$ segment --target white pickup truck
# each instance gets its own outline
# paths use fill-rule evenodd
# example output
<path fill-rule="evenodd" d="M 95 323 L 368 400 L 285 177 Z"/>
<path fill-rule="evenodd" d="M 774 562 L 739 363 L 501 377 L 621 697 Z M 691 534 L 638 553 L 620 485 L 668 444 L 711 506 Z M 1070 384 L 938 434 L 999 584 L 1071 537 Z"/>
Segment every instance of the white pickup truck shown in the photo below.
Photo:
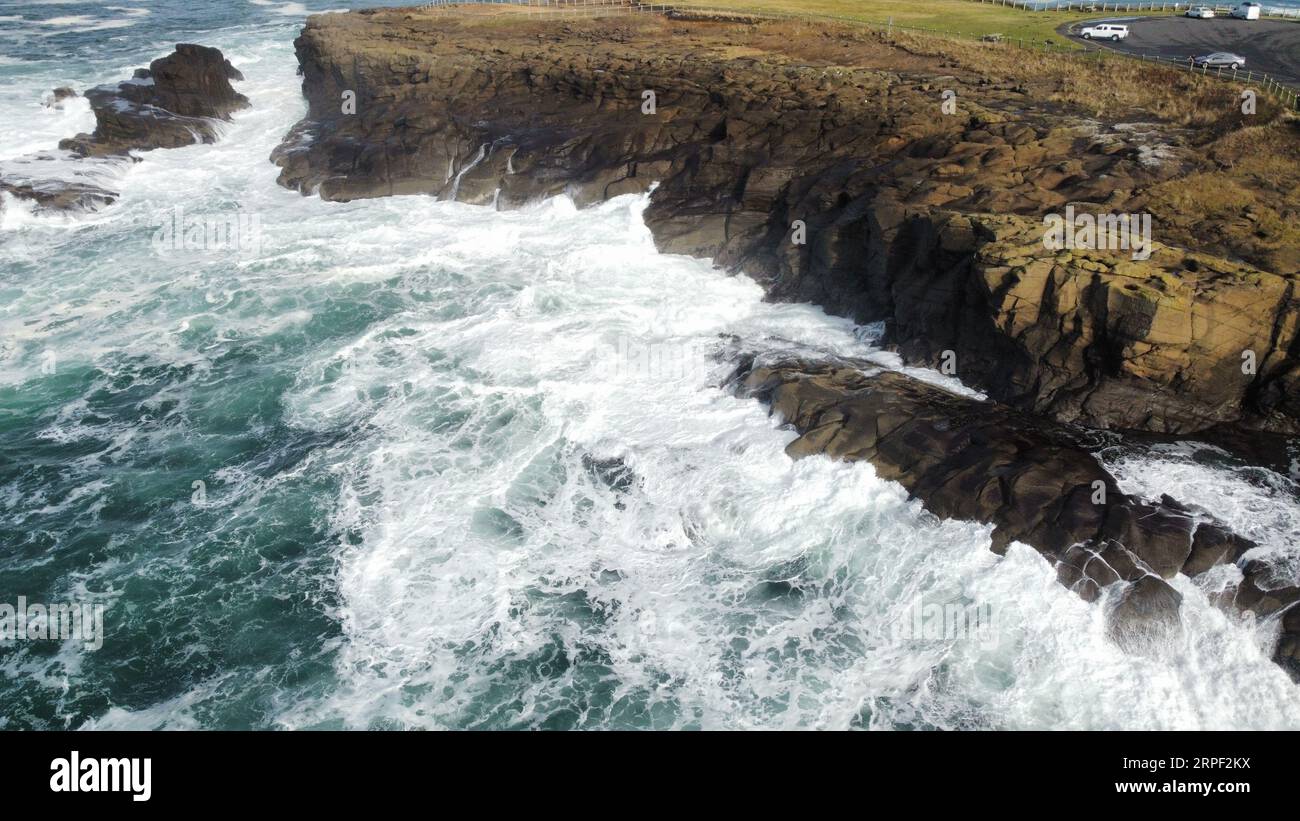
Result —
<path fill-rule="evenodd" d="M 1081 28 L 1079 34 L 1083 39 L 1106 39 L 1117 41 L 1128 37 L 1130 31 L 1126 25 L 1106 23 L 1101 23 Z"/>

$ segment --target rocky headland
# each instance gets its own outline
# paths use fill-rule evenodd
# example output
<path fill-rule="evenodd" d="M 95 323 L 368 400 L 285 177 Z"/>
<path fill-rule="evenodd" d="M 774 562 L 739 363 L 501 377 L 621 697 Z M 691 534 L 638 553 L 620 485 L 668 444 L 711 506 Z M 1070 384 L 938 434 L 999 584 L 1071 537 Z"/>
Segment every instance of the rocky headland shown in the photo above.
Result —
<path fill-rule="evenodd" d="M 1237 562 L 1244 580 L 1223 598 L 1279 622 L 1278 660 L 1298 673 L 1300 590 L 1248 556 L 1252 544 L 1173 498 L 1153 503 L 1125 496 L 1089 451 L 1086 428 L 1220 437 L 1285 454 L 1282 437 L 1300 432 L 1296 281 L 1300 258 L 1300 122 L 1261 97 L 1256 113 L 1243 113 L 1235 87 L 1146 67 L 1085 64 L 1071 58 L 836 26 L 750 19 L 638 14 L 581 21 L 442 8 L 376 10 L 311 17 L 296 44 L 309 111 L 273 155 L 283 185 L 332 200 L 419 193 L 505 209 L 563 193 L 581 204 L 652 189 L 646 220 L 661 251 L 702 256 L 756 278 L 773 299 L 809 301 L 862 322 L 884 322 L 886 343 L 912 363 L 948 366 L 995 401 L 975 402 L 899 376 L 839 363 L 749 363 L 737 374 L 737 387 L 766 402 L 801 434 L 789 452 L 868 460 L 939 514 L 994 523 L 994 548 L 1025 540 L 1055 562 L 1063 582 L 1091 599 L 1111 590 L 1116 638 L 1168 630 L 1179 598 L 1166 579 Z M 1045 244 L 1044 217 L 1066 213 L 1147 216 L 1152 229 L 1138 247 L 1103 249 Z"/>

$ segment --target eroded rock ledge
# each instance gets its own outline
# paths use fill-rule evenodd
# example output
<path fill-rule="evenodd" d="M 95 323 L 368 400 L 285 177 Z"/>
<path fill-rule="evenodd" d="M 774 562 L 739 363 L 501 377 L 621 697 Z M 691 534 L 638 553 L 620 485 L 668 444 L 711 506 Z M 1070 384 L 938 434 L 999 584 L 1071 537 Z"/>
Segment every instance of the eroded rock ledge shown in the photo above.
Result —
<path fill-rule="evenodd" d="M 1167 496 L 1154 504 L 1125 494 L 1092 454 L 1095 445 L 1082 432 L 1032 417 L 1001 404 L 962 397 L 896 373 L 856 363 L 781 362 L 755 365 L 750 359 L 732 377 L 739 391 L 762 401 L 801 435 L 786 448 L 793 459 L 818 454 L 849 461 L 869 460 L 882 478 L 897 481 L 936 515 L 993 524 L 992 549 L 1002 553 L 1013 539 L 1034 547 L 1056 566 L 1059 580 L 1091 602 L 1111 587 L 1111 632 L 1120 645 L 1136 649 L 1177 631 L 1181 596 L 1165 581 L 1180 573 L 1195 577 L 1222 563 L 1237 563 L 1255 543 L 1231 532 L 1205 511 L 1186 506 Z M 1282 612 L 1300 598 L 1300 587 L 1277 584 L 1264 563 L 1246 562 L 1239 587 L 1223 596 L 1223 603 L 1279 620 L 1281 633 L 1274 659 L 1300 680 L 1300 607 Z"/>
<path fill-rule="evenodd" d="M 643 15 L 588 21 L 537 21 L 507 14 L 488 18 L 446 9 L 395 9 L 311 17 L 296 44 L 310 111 L 274 154 L 282 184 L 335 200 L 402 194 L 425 194 L 503 208 L 566 192 L 581 204 L 658 185 L 645 216 L 661 250 L 704 256 L 760 279 L 774 299 L 810 301 L 862 321 L 887 321 L 889 342 L 913 362 L 935 364 L 945 349 L 956 352 L 960 377 L 1016 407 L 1096 427 L 1188 433 L 1223 425 L 1300 433 L 1296 281 L 1300 242 L 1286 226 L 1300 211 L 1286 187 L 1300 163 L 1300 132 L 1282 113 L 1261 109 L 1249 138 L 1266 142 L 1284 173 L 1262 174 L 1229 151 L 1243 124 L 1231 90 L 1171 73 L 1167 83 L 1203 110 L 1225 112 L 1192 126 L 1130 121 L 1151 116 L 1118 109 L 1103 121 L 1069 104 L 1074 86 L 1096 80 L 1099 95 L 1118 78 L 1081 77 L 1078 62 L 1009 66 L 990 50 L 964 61 L 955 45 L 931 54 L 859 29 L 679 20 Z M 1082 212 L 1152 213 L 1159 259 L 1133 262 L 1127 252 L 1049 252 L 1041 245 L 1042 217 L 1071 205 Z M 1192 200 L 1179 185 L 1225 174 L 1252 202 L 1225 210 Z M 807 223 L 807 245 L 791 243 L 794 220 Z M 942 113 L 942 92 L 954 92 L 955 113 Z M 655 113 L 644 113 L 646 91 L 655 92 Z M 1247 350 L 1256 367 L 1242 372 Z"/>

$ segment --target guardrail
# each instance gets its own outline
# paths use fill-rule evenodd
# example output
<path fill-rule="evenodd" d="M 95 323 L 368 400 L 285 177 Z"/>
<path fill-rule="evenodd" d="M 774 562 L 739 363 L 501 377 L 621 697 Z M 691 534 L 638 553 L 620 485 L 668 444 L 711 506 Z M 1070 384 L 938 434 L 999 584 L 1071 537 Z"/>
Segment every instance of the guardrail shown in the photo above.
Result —
<path fill-rule="evenodd" d="M 1158 55 L 1134 55 L 1111 51 L 1110 54 L 1151 63 L 1155 63 L 1193 73 L 1246 84 L 1260 86 L 1263 91 L 1281 100 L 1287 106 L 1300 109 L 1300 93 L 1294 88 L 1278 81 L 1267 74 L 1250 71 L 1228 70 L 1221 66 L 1216 69 L 1211 69 L 1207 66 L 1197 67 L 1191 64 L 1190 60 L 1165 57 Z"/>
<path fill-rule="evenodd" d="M 982 36 L 940 29 L 896 25 L 891 21 L 871 21 L 849 16 L 798 12 L 784 12 L 736 7 L 714 7 L 695 5 L 645 4 L 630 0 L 432 0 L 419 7 L 429 8 L 465 5 L 506 5 L 527 7 L 529 11 L 569 16 L 590 16 L 637 13 L 699 13 L 729 16 L 759 17 L 768 19 L 849 24 L 888 33 L 897 30 L 947 38 L 979 41 L 992 46 L 1004 45 L 1037 51 L 1052 52 L 1080 59 L 1129 59 L 1254 86 L 1289 107 L 1300 109 L 1300 91 L 1264 73 L 1251 71 L 1237 71 L 1193 66 L 1189 60 L 1123 52 L 1100 48 L 1084 51 L 1050 42 L 986 35 Z M 978 0 L 1019 6 L 1022 0 Z M 1105 5 L 1134 5 L 1109 3 Z"/>

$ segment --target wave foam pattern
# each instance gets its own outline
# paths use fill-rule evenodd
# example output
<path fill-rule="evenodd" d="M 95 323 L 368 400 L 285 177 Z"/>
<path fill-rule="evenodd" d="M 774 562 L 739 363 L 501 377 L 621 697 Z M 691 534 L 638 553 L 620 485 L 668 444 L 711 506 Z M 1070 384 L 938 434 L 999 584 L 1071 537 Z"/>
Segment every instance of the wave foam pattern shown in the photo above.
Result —
<path fill-rule="evenodd" d="M 733 337 L 754 350 L 865 357 L 896 367 L 849 323 L 806 305 L 769 305 L 750 279 L 722 275 L 703 261 L 656 255 L 640 214 L 645 200 L 629 196 L 580 212 L 563 199 L 508 213 L 416 198 L 329 204 L 277 188 L 268 152 L 303 111 L 285 27 L 208 37 L 250 78 L 240 89 L 254 101 L 217 145 L 152 153 L 120 177 L 121 202 L 75 222 L 35 217 L 5 228 L 0 279 L 8 308 L 0 317 L 0 436 L 22 464 L 0 472 L 0 589 L 107 601 L 110 639 L 98 653 L 29 647 L 0 652 L 1 726 L 178 727 L 550 727 L 1189 728 L 1300 727 L 1296 687 L 1267 658 L 1257 637 L 1184 579 L 1186 641 L 1156 659 L 1123 655 L 1106 640 L 1100 612 L 1057 585 L 1051 567 L 1025 545 L 992 555 L 987 526 L 937 520 L 867 465 L 786 458 L 790 438 L 757 402 L 735 399 L 717 385 L 729 366 L 713 358 Z M 261 218 L 263 253 L 247 259 L 154 254 L 152 221 L 179 205 L 195 216 L 241 210 Z M 892 630 L 916 605 L 961 599 L 996 607 L 997 641 L 897 640 Z M 668 354 L 649 373 L 617 354 L 630 343 Z M 193 481 L 204 481 L 206 501 L 193 503 Z M 52 351 L 58 372 L 39 370 Z"/>

